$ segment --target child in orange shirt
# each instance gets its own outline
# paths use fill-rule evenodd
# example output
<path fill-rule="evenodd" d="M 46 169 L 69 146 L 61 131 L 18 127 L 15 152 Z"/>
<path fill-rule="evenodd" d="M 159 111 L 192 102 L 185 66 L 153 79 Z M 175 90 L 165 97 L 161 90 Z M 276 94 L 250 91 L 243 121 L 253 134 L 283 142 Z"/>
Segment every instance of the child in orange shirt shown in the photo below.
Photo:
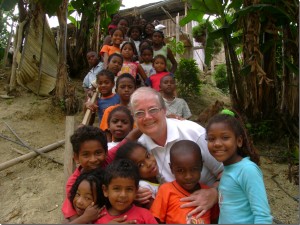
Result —
<path fill-rule="evenodd" d="M 185 203 L 180 201 L 180 198 L 187 197 L 194 192 L 202 188 L 210 188 L 207 186 L 199 183 L 203 164 L 201 152 L 199 147 L 195 142 L 188 140 L 182 140 L 175 143 L 170 150 L 170 168 L 175 177 L 175 181 L 166 183 L 161 185 L 150 210 L 159 223 L 174 224 L 211 224 L 211 210 L 207 211 L 204 215 L 197 219 L 196 216 L 188 217 L 187 214 L 194 208 L 181 208 L 180 206 Z"/>
<path fill-rule="evenodd" d="M 103 68 L 107 68 L 108 61 L 108 57 L 114 53 L 121 53 L 120 46 L 124 39 L 124 35 L 123 31 L 119 28 L 117 28 L 113 30 L 111 35 L 112 39 L 112 45 L 104 45 L 101 50 L 100 53 L 103 57 L 104 65 L 103 63 Z"/>

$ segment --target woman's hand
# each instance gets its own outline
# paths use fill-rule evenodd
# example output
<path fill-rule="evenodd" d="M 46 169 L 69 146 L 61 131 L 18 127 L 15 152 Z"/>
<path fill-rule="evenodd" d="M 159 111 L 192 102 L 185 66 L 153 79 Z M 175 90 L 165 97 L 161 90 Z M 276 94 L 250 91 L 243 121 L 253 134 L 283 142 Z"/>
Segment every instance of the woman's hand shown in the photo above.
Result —
<path fill-rule="evenodd" d="M 97 111 L 98 107 L 97 105 L 91 102 L 86 102 L 85 105 L 86 108 L 90 110 L 94 113 Z"/>
<path fill-rule="evenodd" d="M 218 199 L 218 193 L 216 189 L 212 188 L 208 189 L 202 189 L 198 190 L 193 193 L 188 197 L 185 197 L 179 200 L 182 202 L 189 202 L 182 205 L 181 204 L 181 208 L 196 207 L 190 212 L 189 212 L 187 216 L 191 216 L 197 214 L 199 214 L 195 217 L 198 219 L 199 218 L 203 215 L 217 203 Z"/>

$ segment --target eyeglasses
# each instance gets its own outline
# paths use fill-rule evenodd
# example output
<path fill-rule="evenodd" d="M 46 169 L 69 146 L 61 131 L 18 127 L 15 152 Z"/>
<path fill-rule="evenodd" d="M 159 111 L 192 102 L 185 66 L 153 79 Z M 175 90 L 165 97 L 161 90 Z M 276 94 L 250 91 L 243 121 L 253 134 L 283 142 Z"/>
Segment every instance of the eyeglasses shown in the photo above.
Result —
<path fill-rule="evenodd" d="M 161 109 L 162 108 L 155 107 L 153 108 L 151 108 L 147 110 L 148 114 L 153 116 L 154 115 L 158 113 Z M 134 112 L 134 117 L 139 118 L 144 118 L 146 116 L 146 112 L 144 111 L 138 111 Z"/>

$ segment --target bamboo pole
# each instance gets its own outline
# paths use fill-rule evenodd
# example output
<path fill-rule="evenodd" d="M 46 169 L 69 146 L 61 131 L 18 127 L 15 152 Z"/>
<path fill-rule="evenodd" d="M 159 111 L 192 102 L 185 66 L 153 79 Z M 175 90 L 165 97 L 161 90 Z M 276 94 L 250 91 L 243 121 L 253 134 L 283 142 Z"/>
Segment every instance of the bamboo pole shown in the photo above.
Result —
<path fill-rule="evenodd" d="M 0 171 L 1 171 L 10 167 L 20 162 L 22 162 L 32 158 L 38 155 L 36 152 L 31 152 L 26 154 L 8 161 L 0 164 Z M 46 146 L 37 150 L 39 153 L 43 153 L 51 151 L 59 147 L 64 144 L 65 141 L 64 140 L 60 140 L 60 141 L 54 143 Z"/>
<path fill-rule="evenodd" d="M 87 125 L 89 122 L 91 117 L 92 111 L 89 109 L 87 109 L 84 116 L 82 123 L 83 125 Z M 96 100 L 98 93 L 98 89 L 96 89 L 96 92 L 94 92 L 92 97 L 90 101 L 94 103 Z"/>

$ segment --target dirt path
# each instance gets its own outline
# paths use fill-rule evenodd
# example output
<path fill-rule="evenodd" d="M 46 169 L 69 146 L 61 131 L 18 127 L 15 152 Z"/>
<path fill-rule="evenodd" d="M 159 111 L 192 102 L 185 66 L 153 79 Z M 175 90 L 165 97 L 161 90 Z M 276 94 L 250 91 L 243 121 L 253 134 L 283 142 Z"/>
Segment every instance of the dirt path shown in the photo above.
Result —
<path fill-rule="evenodd" d="M 60 209 L 63 199 L 64 186 L 63 167 L 39 156 L 30 160 L 25 161 L 0 172 L 0 194 L 1 198 L 0 223 L 60 223 L 62 218 Z M 21 95 L 14 99 L 4 99 L 0 98 L 0 133 L 16 140 L 12 133 L 8 129 L 3 122 L 7 122 L 16 132 L 19 136 L 31 146 L 35 148 L 40 148 L 60 140 L 64 139 L 65 127 L 65 117 L 60 110 L 51 106 L 51 98 L 42 98 L 34 95 L 19 87 Z M 289 193 L 293 198 L 299 196 L 298 190 L 298 186 L 289 183 L 286 178 L 287 170 L 287 165 L 275 163 L 269 159 L 263 158 L 262 169 L 264 173 L 265 181 L 272 212 L 275 218 L 280 221 L 286 223 L 299 223 L 298 203 L 286 194 L 282 189 Z M 0 164 L 21 155 L 13 150 L 18 149 L 24 152 L 30 152 L 28 149 L 6 140 L 0 138 Z M 46 154 L 63 163 L 63 156 L 64 146 Z M 216 93 L 206 97 L 215 100 L 221 97 Z M 2 88 L 5 83 L 5 77 L 0 77 L 0 84 Z M 82 118 L 82 114 L 78 114 L 75 118 L 78 124 Z M 200 97 L 204 100 L 202 108 L 207 104 L 205 97 Z M 5 90 L 1 89 L 0 94 L 5 94 Z M 280 187 L 274 182 L 274 178 L 279 183 Z M 197 110 L 192 110 L 195 115 Z"/>

